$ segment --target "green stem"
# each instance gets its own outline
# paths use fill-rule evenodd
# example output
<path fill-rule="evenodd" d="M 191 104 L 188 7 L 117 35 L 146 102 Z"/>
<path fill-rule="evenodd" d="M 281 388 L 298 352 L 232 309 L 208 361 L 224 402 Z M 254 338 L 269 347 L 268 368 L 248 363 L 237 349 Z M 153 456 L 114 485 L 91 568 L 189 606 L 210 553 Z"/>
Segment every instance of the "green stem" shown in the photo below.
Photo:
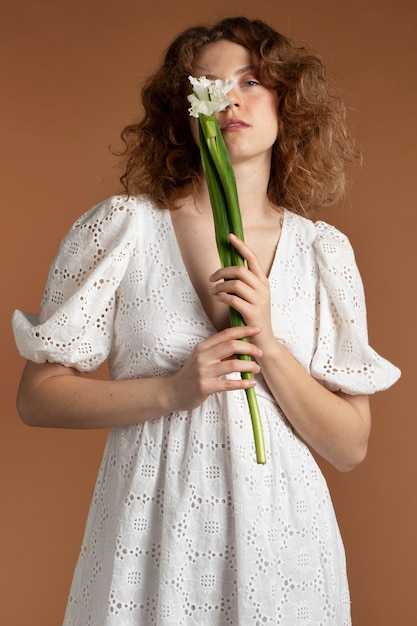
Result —
<path fill-rule="evenodd" d="M 202 163 L 208 187 L 214 220 L 216 243 L 222 267 L 231 266 L 231 247 L 228 238 L 230 227 L 224 191 L 219 177 L 217 169 L 213 161 L 212 153 L 215 148 L 215 137 L 209 135 L 207 139 L 204 131 L 208 132 L 200 122 L 199 128 L 200 136 L 200 151 Z"/>
<path fill-rule="evenodd" d="M 222 267 L 233 265 L 244 265 L 244 260 L 238 252 L 229 242 L 228 235 L 231 231 L 243 241 L 244 236 L 234 172 L 230 160 L 218 123 L 214 115 L 209 116 L 199 115 L 200 152 L 203 168 L 207 182 L 215 227 L 216 242 Z M 251 417 L 254 439 L 257 463 L 266 464 L 266 456 L 261 418 L 255 388 L 245 390 Z M 240 313 L 230 307 L 231 326 L 245 326 L 244 321 Z M 252 379 L 252 374 L 248 372 L 240 374 L 243 379 Z M 251 360 L 250 356 L 240 354 L 239 358 L 243 360 Z M 241 339 L 248 342 L 248 338 Z"/>
<path fill-rule="evenodd" d="M 266 464 L 266 454 L 262 424 L 256 392 L 254 388 L 248 388 L 246 392 L 247 401 L 249 406 L 254 437 L 256 456 L 256 460 L 258 464 Z M 242 378 L 247 377 L 243 373 Z"/>

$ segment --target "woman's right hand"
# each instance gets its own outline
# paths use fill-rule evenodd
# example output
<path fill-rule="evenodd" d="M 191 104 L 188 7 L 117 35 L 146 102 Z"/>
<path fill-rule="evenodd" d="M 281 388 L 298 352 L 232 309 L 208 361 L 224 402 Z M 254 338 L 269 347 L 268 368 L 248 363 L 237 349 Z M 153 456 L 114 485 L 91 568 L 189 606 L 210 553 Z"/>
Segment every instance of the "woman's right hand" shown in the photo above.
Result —
<path fill-rule="evenodd" d="M 176 410 L 190 410 L 200 405 L 212 392 L 245 389 L 254 385 L 255 380 L 222 379 L 222 376 L 235 372 L 260 372 L 257 362 L 240 360 L 235 356 L 247 354 L 256 359 L 262 356 L 262 351 L 253 344 L 239 340 L 257 335 L 261 329 L 247 326 L 226 329 L 197 344 L 183 367 L 175 374 L 170 376 L 119 380 L 102 380 L 79 376 L 76 370 L 58 363 L 27 363 L 20 383 L 17 401 L 18 411 L 25 424 L 35 426 L 89 429 L 93 428 L 126 426 L 154 419 Z"/>
<path fill-rule="evenodd" d="M 241 326 L 226 329 L 197 344 L 192 353 L 182 368 L 171 377 L 172 391 L 174 396 L 173 404 L 177 410 L 191 410 L 202 404 L 211 393 L 250 388 L 256 384 L 254 379 L 230 378 L 221 378 L 229 374 L 248 372 L 255 374 L 261 370 L 256 361 L 240 360 L 237 355 L 247 355 L 255 359 L 262 356 L 262 351 L 250 342 L 240 341 L 245 337 L 251 337 L 261 333 L 261 328 L 246 326 Z"/>

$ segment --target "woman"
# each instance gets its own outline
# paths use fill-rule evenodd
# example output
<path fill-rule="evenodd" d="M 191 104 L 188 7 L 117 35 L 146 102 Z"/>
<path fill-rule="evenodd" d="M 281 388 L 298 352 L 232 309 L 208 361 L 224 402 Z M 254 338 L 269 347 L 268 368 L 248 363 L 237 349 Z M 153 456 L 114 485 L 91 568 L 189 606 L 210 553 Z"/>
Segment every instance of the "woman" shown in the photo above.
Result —
<path fill-rule="evenodd" d="M 211 28 L 200 27 L 187 30 L 172 43 L 158 72 L 147 81 L 143 91 L 144 119 L 124 130 L 128 163 L 123 179 L 129 195 L 110 198 L 81 217 L 67 235 L 51 268 L 39 319 L 16 311 L 13 324 L 19 349 L 28 360 L 17 397 L 21 419 L 29 425 L 68 428 L 111 427 L 103 458 L 65 618 L 65 626 L 280 624 L 350 625 L 350 608 L 343 547 L 326 484 L 312 455 L 313 450 L 343 472 L 352 469 L 365 458 L 370 428 L 368 394 L 393 385 L 400 372 L 368 346 L 362 285 L 349 241 L 333 227 L 299 215 L 340 200 L 344 188 L 343 165 L 355 155 L 344 124 L 343 107 L 326 81 L 320 60 L 262 23 L 238 18 L 224 20 Z M 210 203 L 200 165 L 197 124 L 187 114 L 188 75 L 237 80 L 228 95 L 232 103 L 217 116 L 235 170 L 246 241 L 229 237 L 246 261 L 246 266 L 219 269 Z M 244 389 L 256 383 L 268 456 L 266 465 L 257 465 Z M 78 373 L 95 369 L 109 357 L 110 382 L 81 377 Z M 228 306 L 242 313 L 246 328 L 229 328 Z M 240 379 L 242 370 L 254 373 L 254 380 Z M 249 352 L 250 364 L 236 357 Z"/>

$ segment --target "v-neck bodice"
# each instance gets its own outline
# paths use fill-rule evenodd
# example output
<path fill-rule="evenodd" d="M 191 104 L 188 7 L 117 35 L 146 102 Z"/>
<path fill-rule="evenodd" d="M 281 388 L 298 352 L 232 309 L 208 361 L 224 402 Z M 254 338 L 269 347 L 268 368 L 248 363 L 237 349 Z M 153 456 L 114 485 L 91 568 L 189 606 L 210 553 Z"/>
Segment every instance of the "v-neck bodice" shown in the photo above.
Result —
<path fill-rule="evenodd" d="M 171 212 L 167 211 L 166 219 L 169 233 L 168 239 L 170 248 L 173 254 L 173 257 L 182 259 L 180 264 L 183 275 L 187 276 L 196 298 L 204 314 L 215 332 L 222 329 L 217 327 L 203 302 L 195 283 L 191 277 L 191 273 L 185 261 L 183 252 L 179 243 L 179 238 L 177 234 L 175 225 L 174 225 Z M 277 233 L 277 235 L 271 262 L 268 274 L 268 278 L 274 272 L 276 261 L 279 254 L 278 249 L 282 234 L 284 218 L 284 211 L 280 220 L 280 229 Z M 220 259 L 218 262 L 220 268 Z M 227 312 L 224 316 L 227 317 Z"/>

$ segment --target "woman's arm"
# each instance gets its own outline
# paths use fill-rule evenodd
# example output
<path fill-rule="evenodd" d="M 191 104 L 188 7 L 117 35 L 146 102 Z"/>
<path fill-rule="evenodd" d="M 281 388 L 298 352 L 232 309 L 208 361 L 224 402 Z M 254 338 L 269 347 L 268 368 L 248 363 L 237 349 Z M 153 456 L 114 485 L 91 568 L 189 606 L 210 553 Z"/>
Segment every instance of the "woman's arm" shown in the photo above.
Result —
<path fill-rule="evenodd" d="M 243 336 L 254 336 L 260 332 L 260 328 L 241 328 L 225 329 L 197 345 L 184 365 L 176 374 L 165 377 L 112 381 L 105 381 L 81 377 L 75 369 L 52 363 L 37 364 L 27 361 L 21 380 L 17 397 L 17 409 L 24 423 L 33 426 L 94 429 L 103 427 L 124 426 L 153 419 L 176 410 L 190 410 L 201 404 L 211 393 L 239 389 L 245 389 L 255 384 L 255 380 L 221 379 L 225 375 L 248 370 L 248 362 L 237 359 L 235 355 L 249 352 L 253 358 L 258 359 L 262 356 L 261 348 L 239 341 Z M 259 366 L 254 360 L 249 369 L 254 373 L 259 372 Z"/>
<path fill-rule="evenodd" d="M 350 396 L 341 392 L 333 393 L 314 380 L 281 343 L 275 339 L 268 340 L 269 348 L 259 360 L 264 378 L 281 409 L 300 437 L 324 458 L 341 471 L 349 471 L 363 461 L 366 455 L 371 423 L 368 396 Z"/>
<path fill-rule="evenodd" d="M 341 471 L 351 470 L 365 458 L 371 423 L 368 396 L 349 396 L 340 392 L 334 393 L 328 390 L 315 380 L 308 373 L 279 341 L 275 337 L 272 330 L 269 283 L 260 266 L 256 256 L 248 246 L 231 234 L 230 239 L 247 262 L 247 267 L 222 268 L 211 277 L 212 282 L 227 280 L 216 284 L 211 291 L 213 295 L 226 304 L 235 308 L 241 313 L 246 323 L 250 325 L 257 323 L 262 329 L 262 333 L 252 339 L 264 353 L 258 360 L 264 377 L 274 398 L 297 433 L 310 447 Z"/>

